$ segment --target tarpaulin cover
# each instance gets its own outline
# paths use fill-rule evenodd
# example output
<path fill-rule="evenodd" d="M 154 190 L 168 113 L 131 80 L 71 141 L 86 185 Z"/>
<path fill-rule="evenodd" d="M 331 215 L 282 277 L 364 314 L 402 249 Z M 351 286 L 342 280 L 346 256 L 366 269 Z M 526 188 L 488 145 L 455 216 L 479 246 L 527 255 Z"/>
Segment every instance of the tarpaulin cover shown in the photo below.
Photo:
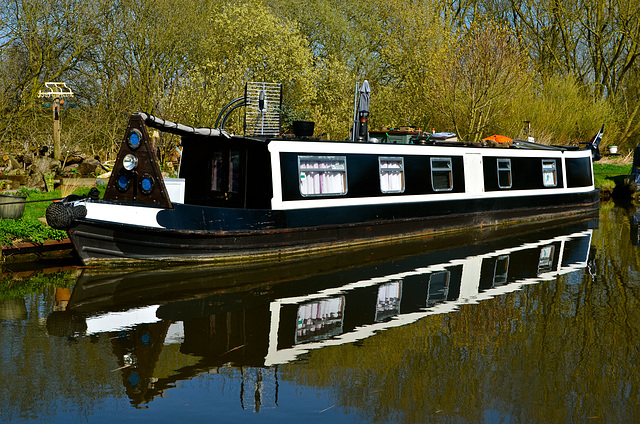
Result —
<path fill-rule="evenodd" d="M 498 143 L 509 143 L 513 141 L 511 138 L 505 136 L 499 135 L 493 135 L 483 139 L 483 141 L 494 141 Z"/>

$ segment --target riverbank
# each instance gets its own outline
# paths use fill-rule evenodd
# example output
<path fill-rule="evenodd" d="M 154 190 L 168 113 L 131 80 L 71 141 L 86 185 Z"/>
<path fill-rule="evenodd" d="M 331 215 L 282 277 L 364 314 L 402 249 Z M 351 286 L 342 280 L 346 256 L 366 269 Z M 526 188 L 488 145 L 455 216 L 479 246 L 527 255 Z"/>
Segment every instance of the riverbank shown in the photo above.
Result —
<path fill-rule="evenodd" d="M 601 199 L 609 199 L 613 197 L 628 197 L 632 194 L 629 190 L 625 190 L 625 178 L 631 173 L 633 156 L 629 154 L 625 156 L 619 155 L 609 156 L 594 164 L 594 185 L 599 188 L 601 192 Z"/>
<path fill-rule="evenodd" d="M 65 231 L 53 229 L 46 224 L 45 216 L 47 207 L 53 202 L 69 194 L 86 195 L 91 188 L 83 187 L 74 190 L 70 193 L 59 190 L 44 191 L 22 188 L 4 193 L 25 197 L 24 212 L 18 219 L 0 219 L 0 262 L 4 264 L 18 262 L 38 261 L 53 258 L 61 258 L 73 256 L 72 246 Z"/>

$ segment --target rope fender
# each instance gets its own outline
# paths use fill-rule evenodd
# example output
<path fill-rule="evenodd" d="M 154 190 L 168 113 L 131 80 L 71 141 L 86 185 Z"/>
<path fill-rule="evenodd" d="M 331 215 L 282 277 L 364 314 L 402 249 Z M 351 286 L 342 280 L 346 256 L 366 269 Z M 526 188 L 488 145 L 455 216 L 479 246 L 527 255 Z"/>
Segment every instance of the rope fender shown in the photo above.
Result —
<path fill-rule="evenodd" d="M 66 202 L 55 202 L 49 205 L 46 210 L 46 220 L 48 225 L 54 229 L 67 230 L 71 225 L 75 219 L 81 219 L 87 216 L 87 208 L 83 205 L 75 205 L 71 202 Z"/>

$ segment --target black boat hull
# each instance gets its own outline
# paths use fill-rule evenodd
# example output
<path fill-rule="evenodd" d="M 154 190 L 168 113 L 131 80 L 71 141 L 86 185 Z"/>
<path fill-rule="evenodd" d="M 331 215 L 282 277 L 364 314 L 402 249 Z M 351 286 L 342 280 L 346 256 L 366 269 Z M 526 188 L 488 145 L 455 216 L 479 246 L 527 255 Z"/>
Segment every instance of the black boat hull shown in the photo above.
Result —
<path fill-rule="evenodd" d="M 81 259 L 87 264 L 108 260 L 125 262 L 134 261 L 138 265 L 141 259 L 149 261 L 220 261 L 269 260 L 313 254 L 334 253 L 344 249 L 376 243 L 388 243 L 405 238 L 431 236 L 441 233 L 477 228 L 576 218 L 580 216 L 597 214 L 599 202 L 599 190 L 594 190 L 586 193 L 563 194 L 485 199 L 451 200 L 447 202 L 366 206 L 350 206 L 342 208 L 274 211 L 255 211 L 184 206 L 162 212 L 168 228 L 157 228 L 86 219 L 77 220 L 68 232 Z M 224 220 L 219 220 L 229 225 L 215 224 L 219 228 L 204 230 L 198 229 L 197 209 L 202 217 L 207 214 L 224 213 Z M 247 213 L 263 215 L 261 220 L 245 220 Z"/>

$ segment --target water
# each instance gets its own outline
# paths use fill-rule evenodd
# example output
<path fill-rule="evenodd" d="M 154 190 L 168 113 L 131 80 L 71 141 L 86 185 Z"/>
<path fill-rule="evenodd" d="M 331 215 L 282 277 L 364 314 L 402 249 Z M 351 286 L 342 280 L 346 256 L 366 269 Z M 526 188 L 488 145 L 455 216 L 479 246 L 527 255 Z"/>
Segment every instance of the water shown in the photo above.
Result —
<path fill-rule="evenodd" d="M 632 210 L 603 205 L 599 220 L 475 233 L 375 248 L 295 263 L 227 269 L 205 267 L 131 272 L 71 270 L 31 276 L 5 273 L 0 290 L 0 423 L 216 422 L 403 423 L 450 422 L 526 423 L 553 422 L 637 422 L 640 417 L 640 375 L 637 371 L 640 319 L 640 249 Z"/>

